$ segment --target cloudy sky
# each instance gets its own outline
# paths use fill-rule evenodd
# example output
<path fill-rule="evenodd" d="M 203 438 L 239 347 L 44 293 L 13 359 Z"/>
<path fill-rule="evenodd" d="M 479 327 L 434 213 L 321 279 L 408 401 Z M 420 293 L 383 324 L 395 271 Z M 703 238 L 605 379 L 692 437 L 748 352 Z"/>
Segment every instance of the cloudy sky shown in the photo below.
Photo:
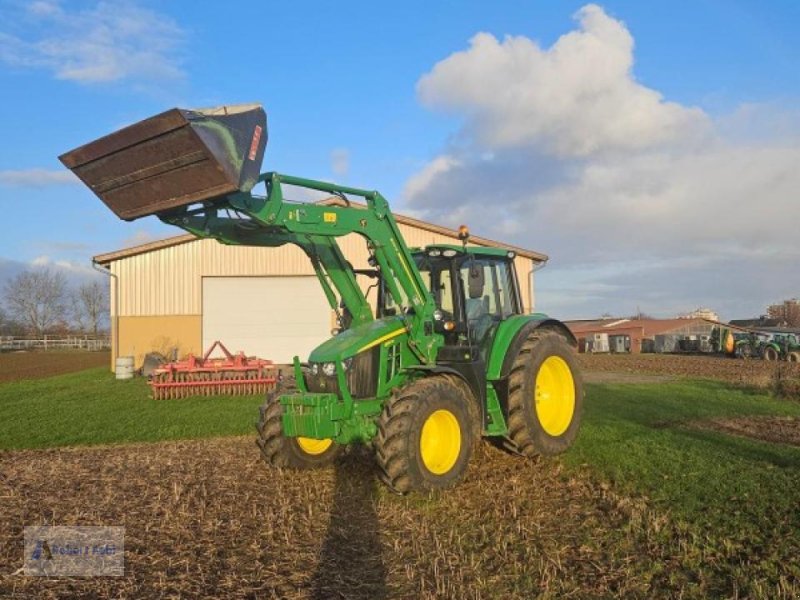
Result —
<path fill-rule="evenodd" d="M 32 265 L 49 265 L 78 274 L 89 273 L 91 255 L 177 233 L 152 218 L 123 224 L 57 163 L 58 154 L 125 125 L 169 108 L 261 101 L 268 111 L 271 133 L 263 168 L 383 190 L 397 210 L 446 225 L 469 224 L 475 233 L 547 253 L 552 260 L 537 276 L 537 308 L 566 319 L 642 311 L 665 317 L 706 305 L 730 319 L 760 314 L 769 302 L 800 295 L 800 45 L 800 2 L 716 0 L 584 3 L 576 2 L 438 2 L 371 3 L 275 2 L 230 2 L 223 11 L 195 2 L 73 2 L 0 0 L 0 106 L 5 117 L 0 155 L 0 205 L 4 211 L 0 243 L 0 279 Z"/>

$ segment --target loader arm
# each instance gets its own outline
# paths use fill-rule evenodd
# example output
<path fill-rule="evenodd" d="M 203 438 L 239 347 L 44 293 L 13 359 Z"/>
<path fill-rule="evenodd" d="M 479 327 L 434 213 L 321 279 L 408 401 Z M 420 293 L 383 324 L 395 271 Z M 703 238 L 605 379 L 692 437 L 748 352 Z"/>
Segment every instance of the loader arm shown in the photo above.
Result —
<path fill-rule="evenodd" d="M 403 308 L 411 349 L 423 363 L 433 364 L 442 339 L 433 332 L 434 302 L 415 263 L 384 197 L 377 192 L 273 173 L 262 174 L 258 180 L 266 184 L 267 196 L 260 196 L 247 192 L 232 194 L 194 208 L 184 207 L 158 216 L 162 221 L 182 228 L 200 237 L 213 238 L 224 244 L 268 246 L 297 245 L 307 254 L 332 308 L 338 312 L 341 302 L 351 314 L 355 325 L 373 320 L 372 310 L 335 238 L 354 233 L 364 237 L 369 250 L 382 274 L 383 281 L 396 303 Z M 331 193 L 346 199 L 346 195 L 358 196 L 366 200 L 366 208 L 291 202 L 284 199 L 283 184 Z"/>

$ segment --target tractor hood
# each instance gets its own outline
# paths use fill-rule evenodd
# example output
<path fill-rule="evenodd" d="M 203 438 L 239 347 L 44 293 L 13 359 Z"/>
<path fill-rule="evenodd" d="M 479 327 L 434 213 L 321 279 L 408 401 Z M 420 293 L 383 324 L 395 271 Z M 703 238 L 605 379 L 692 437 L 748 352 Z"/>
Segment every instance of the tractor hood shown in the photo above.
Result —
<path fill-rule="evenodd" d="M 380 319 L 351 328 L 340 333 L 322 344 L 312 351 L 309 357 L 309 362 L 331 362 L 344 360 L 384 342 L 398 337 L 406 333 L 404 318 L 399 316 L 393 316 Z"/>

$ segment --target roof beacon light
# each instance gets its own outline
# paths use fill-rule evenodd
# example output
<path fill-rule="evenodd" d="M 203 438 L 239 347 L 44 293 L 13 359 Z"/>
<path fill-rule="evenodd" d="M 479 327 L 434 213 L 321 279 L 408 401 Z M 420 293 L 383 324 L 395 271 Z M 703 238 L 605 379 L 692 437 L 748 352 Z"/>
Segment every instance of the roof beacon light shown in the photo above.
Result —
<path fill-rule="evenodd" d="M 461 240 L 465 251 L 470 234 L 469 230 L 466 225 L 461 225 L 458 230 L 458 239 Z"/>

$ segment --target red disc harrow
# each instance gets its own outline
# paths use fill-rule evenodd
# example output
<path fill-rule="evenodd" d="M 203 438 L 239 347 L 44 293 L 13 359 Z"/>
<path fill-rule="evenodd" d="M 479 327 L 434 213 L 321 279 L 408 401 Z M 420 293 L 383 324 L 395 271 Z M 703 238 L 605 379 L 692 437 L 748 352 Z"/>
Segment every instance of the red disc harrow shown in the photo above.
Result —
<path fill-rule="evenodd" d="M 277 380 L 275 368 L 271 360 L 246 357 L 242 351 L 233 356 L 220 341 L 215 341 L 200 359 L 191 354 L 184 360 L 165 364 L 153 370 L 150 384 L 154 399 L 168 399 L 202 395 L 241 395 L 262 394 L 273 388 Z M 222 352 L 225 358 L 208 358 L 217 346 Z"/>

